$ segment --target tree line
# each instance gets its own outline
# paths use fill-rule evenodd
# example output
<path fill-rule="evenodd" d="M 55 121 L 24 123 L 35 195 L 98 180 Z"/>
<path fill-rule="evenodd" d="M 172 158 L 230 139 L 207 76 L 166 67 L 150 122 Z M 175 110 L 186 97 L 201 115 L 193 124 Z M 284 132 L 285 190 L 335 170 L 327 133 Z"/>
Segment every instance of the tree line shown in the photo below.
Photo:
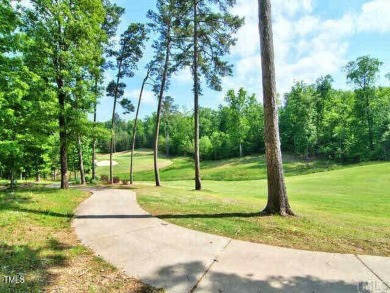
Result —
<path fill-rule="evenodd" d="M 84 159 L 93 161 L 94 155 L 90 158 L 83 153 L 87 147 L 93 146 L 98 137 L 107 134 L 103 127 L 98 127 L 95 113 L 93 122 L 88 119 L 88 114 L 95 112 L 98 99 L 102 94 L 103 72 L 108 65 L 104 57 L 109 55 L 107 50 L 111 45 L 123 9 L 107 1 L 53 1 L 39 0 L 31 2 L 31 6 L 20 5 L 18 1 L 1 0 L 0 45 L 1 54 L 0 101 L 0 139 L 0 166 L 2 177 L 9 178 L 13 186 L 15 175 L 22 172 L 26 176 L 35 175 L 38 181 L 41 174 L 46 175 L 51 172 L 53 176 L 61 175 L 61 188 L 68 188 L 69 172 L 69 165 L 77 161 L 77 169 L 81 170 L 81 183 L 85 183 Z M 94 164 L 90 164 L 92 171 L 94 177 Z"/>
<path fill-rule="evenodd" d="M 102 149 L 105 145 L 110 154 L 110 183 L 113 183 L 112 155 L 117 149 L 123 133 L 131 133 L 131 162 L 136 143 L 154 148 L 154 166 L 156 187 L 160 185 L 158 158 L 159 147 L 172 154 L 192 154 L 195 162 L 194 179 L 196 190 L 201 190 L 200 158 L 218 158 L 255 152 L 264 148 L 267 159 L 269 198 L 265 213 L 292 214 L 288 204 L 283 176 L 279 135 L 278 111 L 280 106 L 276 95 L 271 8 L 271 0 L 259 0 L 259 30 L 262 61 L 263 105 L 242 89 L 237 92 L 229 91 L 226 95 L 227 106 L 221 106 L 218 110 L 204 109 L 199 106 L 199 99 L 205 86 L 218 91 L 222 91 L 221 78 L 232 74 L 232 65 L 225 60 L 236 41 L 235 35 L 245 20 L 228 12 L 235 4 L 235 0 L 156 0 L 156 9 L 147 13 L 148 23 L 128 23 L 124 31 L 118 32 L 118 26 L 125 9 L 107 0 L 33 0 L 27 7 L 16 1 L 0 0 L 0 176 L 10 179 L 12 185 L 17 174 L 40 177 L 51 173 L 54 179 L 59 173 L 63 190 L 69 187 L 69 170 L 80 171 L 80 183 L 84 184 L 89 170 L 94 180 L 97 142 Z M 386 113 L 379 121 L 376 114 L 378 102 L 375 80 L 380 61 L 369 59 L 374 70 L 368 70 L 360 59 L 347 65 L 348 79 L 355 87 L 350 104 L 346 105 L 343 97 L 341 103 L 351 111 L 333 110 L 340 115 L 352 114 L 345 118 L 354 130 L 346 134 L 331 125 L 325 134 L 324 130 L 333 118 L 325 113 L 333 104 L 332 100 L 318 99 L 317 88 L 301 84 L 295 86 L 282 107 L 281 127 L 283 136 L 283 141 L 296 152 L 308 156 L 325 152 L 323 146 L 328 136 L 340 143 L 337 152 L 347 158 L 379 158 L 380 154 L 388 154 L 388 126 Z M 172 74 L 184 68 L 191 68 L 193 84 L 193 113 L 178 112 L 172 100 L 165 94 L 171 83 Z M 133 77 L 138 68 L 139 61 L 144 57 L 148 60 L 137 106 L 124 97 L 126 85 L 125 79 Z M 137 121 L 145 86 L 151 86 L 158 101 L 157 113 L 141 121 Z M 113 98 L 112 117 L 108 128 L 97 122 L 96 105 L 103 94 Z M 117 110 L 118 103 L 128 113 L 136 112 L 134 120 L 129 124 L 118 119 Z M 148 38 L 152 38 L 153 54 L 144 56 Z M 108 70 L 114 73 L 114 79 L 106 85 L 103 74 Z M 298 104 L 306 109 L 296 118 Z M 364 147 L 350 147 L 364 141 Z M 340 95 L 331 89 L 332 98 Z M 336 153 L 334 145 L 326 150 Z M 380 96 L 387 102 L 386 92 Z M 133 177 L 131 168 L 129 176 L 131 183 Z M 88 119 L 89 113 L 93 116 L 93 122 Z M 108 137 L 108 145 L 103 141 Z"/>
<path fill-rule="evenodd" d="M 381 63 L 378 59 L 364 56 L 345 65 L 346 82 L 352 84 L 351 90 L 340 90 L 333 87 L 334 79 L 329 75 L 319 77 L 315 83 L 296 82 L 279 102 L 281 143 L 283 151 L 292 153 L 307 160 L 315 158 L 332 160 L 342 163 L 351 163 L 372 160 L 390 160 L 390 87 L 376 85 Z M 242 88 L 237 91 L 229 90 L 225 95 L 225 103 L 216 109 L 200 107 L 200 159 L 212 160 L 264 153 L 264 112 L 263 107 L 254 94 L 250 94 Z M 163 98 L 160 135 L 158 148 L 168 156 L 194 156 L 193 127 L 193 114 L 189 111 L 181 109 L 170 95 Z M 137 122 L 137 136 L 134 142 L 137 148 L 153 148 L 156 113 Z M 134 120 L 125 121 L 117 114 L 115 151 L 128 151 L 132 143 L 131 130 L 134 126 Z M 99 149 L 104 152 L 109 152 L 108 140 L 101 139 L 99 143 Z M 368 74 L 372 77 L 362 89 L 361 82 Z M 110 130 L 110 121 L 104 124 Z"/>
<path fill-rule="evenodd" d="M 96 139 L 103 136 L 110 136 L 110 184 L 113 180 L 112 155 L 114 151 L 116 110 L 119 103 L 127 114 L 136 110 L 133 103 L 124 97 L 126 85 L 125 78 L 132 78 L 144 53 L 145 46 L 150 34 L 154 37 L 152 44 L 153 55 L 146 57 L 150 60 L 146 69 L 147 73 L 141 88 L 137 109 L 137 117 L 141 102 L 143 89 L 149 83 L 152 87 L 158 100 L 154 140 L 154 161 L 156 185 L 160 185 L 158 162 L 158 144 L 161 114 L 165 92 L 170 85 L 170 77 L 174 72 L 187 67 L 192 69 L 194 84 L 194 144 L 196 189 L 201 189 L 199 159 L 199 97 L 202 93 L 202 83 L 206 82 L 208 86 L 216 90 L 221 90 L 221 77 L 232 74 L 232 67 L 224 58 L 236 41 L 234 35 L 242 25 L 244 20 L 229 13 L 229 9 L 236 3 L 230 0 L 219 1 L 201 0 L 190 1 L 172 0 L 157 0 L 156 9 L 147 12 L 148 24 L 130 23 L 123 32 L 118 32 L 118 26 L 125 9 L 107 0 L 77 1 L 65 0 L 55 1 L 39 0 L 30 2 L 27 6 L 15 1 L 1 0 L 1 16 L 0 28 L 1 70 L 0 107 L 2 121 L 0 153 L 2 159 L 0 167 L 3 176 L 14 182 L 14 177 L 24 169 L 26 174 L 35 174 L 37 178 L 49 168 L 55 173 L 59 168 L 61 179 L 61 188 L 68 188 L 72 148 L 76 149 L 81 182 L 85 184 L 85 166 L 91 164 L 92 178 L 95 178 Z M 96 106 L 99 99 L 104 93 L 113 99 L 111 126 L 109 133 L 97 123 Z M 104 74 L 108 69 L 115 73 L 114 78 L 104 89 Z M 85 162 L 85 146 L 92 147 L 91 162 Z M 88 114 L 93 114 L 93 121 L 88 121 Z M 136 126 L 132 135 L 136 137 Z M 114 41 L 118 34 L 119 42 Z"/>

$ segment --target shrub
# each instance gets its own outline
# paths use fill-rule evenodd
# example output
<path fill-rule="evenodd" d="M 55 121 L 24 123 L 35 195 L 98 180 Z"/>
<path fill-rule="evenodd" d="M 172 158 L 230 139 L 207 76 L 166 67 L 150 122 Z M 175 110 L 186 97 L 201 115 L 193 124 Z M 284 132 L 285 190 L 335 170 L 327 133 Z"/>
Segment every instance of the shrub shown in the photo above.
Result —
<path fill-rule="evenodd" d="M 124 185 L 128 185 L 129 184 L 129 180 L 122 180 L 122 184 Z"/>
<path fill-rule="evenodd" d="M 100 177 L 100 181 L 104 182 L 105 183 L 109 182 L 108 181 L 108 176 L 106 175 L 101 175 Z"/>
<path fill-rule="evenodd" d="M 113 177 L 113 183 L 115 184 L 120 182 L 120 178 L 118 176 L 114 176 L 116 177 Z"/>

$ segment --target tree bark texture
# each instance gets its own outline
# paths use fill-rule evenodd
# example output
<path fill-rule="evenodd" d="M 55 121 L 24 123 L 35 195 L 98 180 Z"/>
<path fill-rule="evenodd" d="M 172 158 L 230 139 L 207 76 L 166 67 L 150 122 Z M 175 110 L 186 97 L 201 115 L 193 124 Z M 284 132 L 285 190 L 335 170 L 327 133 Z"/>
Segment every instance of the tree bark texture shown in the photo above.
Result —
<path fill-rule="evenodd" d="M 148 69 L 147 73 L 143 81 L 140 92 L 138 102 L 136 113 L 134 121 L 132 137 L 132 147 L 130 161 L 130 184 L 133 184 L 134 180 L 133 171 L 133 161 L 135 146 L 136 134 L 136 130 L 137 126 L 138 118 L 141 102 L 144 89 L 146 83 L 149 77 L 150 73 L 150 69 Z"/>
<path fill-rule="evenodd" d="M 115 136 L 115 132 L 114 128 L 115 124 L 115 113 L 118 95 L 118 90 L 121 72 L 122 67 L 123 53 L 124 48 L 122 48 L 122 54 L 118 67 L 118 73 L 117 77 L 116 86 L 114 94 L 114 100 L 112 116 L 111 131 L 112 131 L 111 135 L 110 146 L 110 174 L 109 183 L 113 185 L 113 157 L 114 147 L 115 141 L 114 143 Z"/>
<path fill-rule="evenodd" d="M 195 172 L 195 190 L 201 190 L 200 164 L 199 139 L 199 94 L 200 84 L 198 70 L 198 59 L 199 55 L 198 48 L 198 25 L 197 4 L 197 0 L 193 0 L 194 25 L 193 43 L 194 43 L 193 67 L 194 91 L 194 150 Z"/>
<path fill-rule="evenodd" d="M 96 158 L 96 138 L 94 134 L 92 144 L 92 180 L 96 180 L 96 168 L 95 164 Z M 97 100 L 94 103 L 93 126 L 94 129 L 96 127 L 97 117 Z M 98 80 L 96 77 L 95 82 L 95 91 L 96 99 L 97 99 L 98 91 Z"/>
<path fill-rule="evenodd" d="M 78 150 L 79 165 L 80 175 L 80 183 L 81 185 L 85 185 L 86 183 L 85 177 L 84 164 L 83 154 L 81 138 L 82 137 L 78 136 L 78 142 L 77 140 Z"/>
<path fill-rule="evenodd" d="M 59 119 L 60 149 L 60 153 L 61 175 L 61 189 L 69 189 L 68 161 L 67 163 L 67 133 L 66 129 L 65 108 L 65 100 L 66 96 L 62 89 L 62 80 L 58 81 L 59 87 L 58 100 L 60 108 L 59 111 Z"/>
<path fill-rule="evenodd" d="M 168 37 L 166 51 L 165 61 L 162 78 L 159 96 L 158 103 L 157 115 L 156 120 L 155 136 L 154 147 L 154 164 L 155 182 L 156 186 L 160 186 L 161 185 L 159 172 L 158 161 L 158 146 L 160 126 L 161 114 L 162 105 L 165 86 L 168 72 L 169 61 L 170 55 L 170 50 L 171 42 L 169 37 L 170 31 L 169 27 L 168 30 Z"/>
<path fill-rule="evenodd" d="M 273 34 L 272 29 L 271 4 L 271 0 L 258 0 L 259 8 L 259 27 L 261 51 L 262 69 L 263 95 L 265 126 L 265 143 L 267 166 L 268 192 L 268 201 L 266 206 L 262 213 L 266 215 L 271 214 L 294 215 L 290 207 L 287 195 L 283 171 L 278 121 L 278 111 L 276 99 L 275 67 L 274 62 Z"/>

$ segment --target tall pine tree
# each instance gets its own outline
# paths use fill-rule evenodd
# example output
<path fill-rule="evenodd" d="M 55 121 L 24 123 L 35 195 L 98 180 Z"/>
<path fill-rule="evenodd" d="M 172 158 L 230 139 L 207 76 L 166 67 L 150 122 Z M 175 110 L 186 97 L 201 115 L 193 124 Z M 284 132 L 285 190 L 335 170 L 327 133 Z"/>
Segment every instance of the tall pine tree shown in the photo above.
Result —
<path fill-rule="evenodd" d="M 111 68 L 116 70 L 116 80 L 111 81 L 107 87 L 107 95 L 113 97 L 113 106 L 111 126 L 112 134 L 111 132 L 110 147 L 110 174 L 109 181 L 111 185 L 113 182 L 113 162 L 114 140 L 115 133 L 114 132 L 114 128 L 116 109 L 117 103 L 121 101 L 121 105 L 126 107 L 127 110 L 134 111 L 134 108 L 129 100 L 123 99 L 124 91 L 126 84 L 121 81 L 126 77 L 134 77 L 134 72 L 137 68 L 137 64 L 143 55 L 144 42 L 147 37 L 147 32 L 144 25 L 138 23 L 134 23 L 129 25 L 125 32 L 121 36 L 118 50 L 113 49 L 109 51 L 109 56 L 114 57 L 115 62 L 111 64 Z"/>
<path fill-rule="evenodd" d="M 268 200 L 267 205 L 262 212 L 265 215 L 273 214 L 288 215 L 293 215 L 288 200 L 283 171 L 282 159 L 279 133 L 276 85 L 275 76 L 274 53 L 272 23 L 271 4 L 271 0 L 258 0 L 259 18 L 259 27 L 261 51 L 262 69 L 263 97 L 265 128 L 265 138 L 267 166 Z"/>
<path fill-rule="evenodd" d="M 195 171 L 195 190 L 201 190 L 200 160 L 199 141 L 200 118 L 199 113 L 199 99 L 202 94 L 202 87 L 201 82 L 203 77 L 207 84 L 210 88 L 218 91 L 222 90 L 221 81 L 221 77 L 232 75 L 232 65 L 223 59 L 229 52 L 231 47 L 235 45 L 236 40 L 233 36 L 243 24 L 245 20 L 229 13 L 228 9 L 234 6 L 236 0 L 221 0 L 217 1 L 207 0 L 197 0 L 185 1 L 181 0 L 177 2 L 184 20 L 179 23 L 179 44 L 181 49 L 181 53 L 177 55 L 178 64 L 185 66 L 190 66 L 192 70 L 194 101 L 194 149 Z"/>

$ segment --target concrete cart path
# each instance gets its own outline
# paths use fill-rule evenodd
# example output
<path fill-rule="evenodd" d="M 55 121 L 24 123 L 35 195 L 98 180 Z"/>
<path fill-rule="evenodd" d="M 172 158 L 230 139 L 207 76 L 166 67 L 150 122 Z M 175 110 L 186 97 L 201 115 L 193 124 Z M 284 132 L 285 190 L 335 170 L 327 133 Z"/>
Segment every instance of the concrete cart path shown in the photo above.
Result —
<path fill-rule="evenodd" d="M 165 288 L 167 292 L 215 292 L 232 293 L 243 292 L 264 293 L 289 292 L 312 292 L 390 292 L 390 258 L 382 257 L 349 255 L 306 251 L 276 247 L 235 240 L 191 230 L 168 223 L 152 216 L 137 205 L 135 193 L 129 190 L 115 190 L 109 189 L 96 192 L 78 207 L 73 225 L 82 243 L 91 248 L 100 256 L 117 267 L 124 270 L 127 274 L 159 288 Z"/>

